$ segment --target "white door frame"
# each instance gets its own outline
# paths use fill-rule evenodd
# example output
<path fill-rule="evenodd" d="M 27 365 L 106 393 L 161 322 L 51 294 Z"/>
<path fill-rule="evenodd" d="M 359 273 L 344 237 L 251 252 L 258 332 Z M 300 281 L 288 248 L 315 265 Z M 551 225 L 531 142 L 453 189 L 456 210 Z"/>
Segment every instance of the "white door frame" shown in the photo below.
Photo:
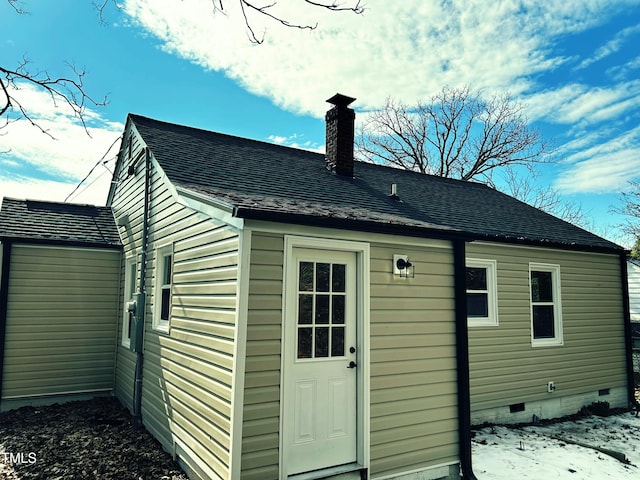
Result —
<path fill-rule="evenodd" d="M 370 396 L 369 367 L 370 358 L 369 354 L 370 344 L 369 340 L 370 306 L 370 247 L 368 243 L 321 238 L 285 235 L 284 243 L 282 317 L 281 367 L 280 386 L 280 419 L 279 426 L 280 436 L 279 455 L 280 459 L 279 476 L 280 480 L 288 479 L 286 445 L 288 445 L 284 423 L 286 363 L 284 354 L 286 342 L 296 341 L 286 337 L 285 318 L 287 310 L 287 296 L 290 289 L 290 282 L 297 280 L 287 274 L 289 270 L 294 248 L 305 248 L 321 250 L 351 252 L 356 253 L 356 276 L 357 318 L 356 331 L 358 348 L 356 393 L 357 399 L 357 462 L 360 468 L 369 468 L 370 454 Z"/>

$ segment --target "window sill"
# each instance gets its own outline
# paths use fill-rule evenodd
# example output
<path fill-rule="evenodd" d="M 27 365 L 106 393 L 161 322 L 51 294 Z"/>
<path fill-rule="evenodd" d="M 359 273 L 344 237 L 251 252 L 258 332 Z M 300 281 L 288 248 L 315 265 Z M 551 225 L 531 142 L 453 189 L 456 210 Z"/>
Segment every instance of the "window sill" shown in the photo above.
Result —
<path fill-rule="evenodd" d="M 154 331 L 165 334 L 169 334 L 170 329 L 170 325 L 167 323 L 168 324 L 163 324 L 155 325 L 152 327 Z"/>
<path fill-rule="evenodd" d="M 563 340 L 553 339 L 549 339 L 551 340 L 543 340 L 545 341 L 537 340 L 533 340 L 532 343 L 532 347 L 534 348 L 547 347 L 560 347 L 564 345 L 564 344 Z"/>
<path fill-rule="evenodd" d="M 499 326 L 498 322 L 486 320 L 479 320 L 481 321 L 476 320 L 472 321 L 469 318 L 467 322 L 468 327 L 472 328 L 477 327 L 497 327 Z"/>

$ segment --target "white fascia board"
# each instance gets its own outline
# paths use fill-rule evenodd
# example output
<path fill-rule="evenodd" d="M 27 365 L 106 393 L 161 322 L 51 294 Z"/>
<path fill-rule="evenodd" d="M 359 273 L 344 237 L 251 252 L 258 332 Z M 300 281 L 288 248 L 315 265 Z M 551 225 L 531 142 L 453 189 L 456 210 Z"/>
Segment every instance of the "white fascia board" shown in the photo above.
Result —
<path fill-rule="evenodd" d="M 191 191 L 182 187 L 173 186 L 169 181 L 168 186 L 179 203 L 202 213 L 210 217 L 220 221 L 238 230 L 244 230 L 244 219 L 236 217 L 234 214 L 236 209 L 234 205 L 212 198 L 206 195 Z"/>

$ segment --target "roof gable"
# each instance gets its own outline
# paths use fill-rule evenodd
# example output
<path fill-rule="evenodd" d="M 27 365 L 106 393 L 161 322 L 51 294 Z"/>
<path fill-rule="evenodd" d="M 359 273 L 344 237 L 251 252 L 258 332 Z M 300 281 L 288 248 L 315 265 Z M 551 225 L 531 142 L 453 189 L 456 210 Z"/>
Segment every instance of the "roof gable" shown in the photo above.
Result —
<path fill-rule="evenodd" d="M 20 200 L 4 197 L 0 209 L 0 239 L 10 239 L 83 244 L 99 246 L 119 247 L 121 243 L 116 225 L 109 207 L 26 200 Z"/>
<path fill-rule="evenodd" d="M 617 245 L 484 185 L 406 171 L 374 164 L 356 162 L 354 179 L 336 175 L 326 168 L 324 155 L 316 153 L 163 122 L 132 114 L 130 119 L 173 185 L 228 203 L 235 207 L 237 215 L 255 218 L 272 216 L 302 223 L 311 219 L 327 222 L 350 223 L 350 229 L 364 229 L 364 224 L 414 230 L 427 230 L 448 235 L 466 235 L 474 238 L 593 249 L 622 250 Z M 390 196 L 392 183 L 397 185 L 397 197 Z"/>

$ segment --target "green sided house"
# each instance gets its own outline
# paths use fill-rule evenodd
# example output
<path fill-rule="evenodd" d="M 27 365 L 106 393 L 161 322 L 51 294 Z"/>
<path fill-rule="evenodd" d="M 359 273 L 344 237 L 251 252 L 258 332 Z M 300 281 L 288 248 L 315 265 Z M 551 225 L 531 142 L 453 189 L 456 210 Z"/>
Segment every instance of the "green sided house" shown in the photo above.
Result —
<path fill-rule="evenodd" d="M 113 320 L 118 308 L 121 247 L 119 235 L 109 208 L 3 198 L 0 210 L 0 409 L 7 410 L 27 404 L 31 405 L 112 393 L 115 369 L 114 338 L 117 327 Z"/>
<path fill-rule="evenodd" d="M 353 99 L 337 94 L 327 115 L 327 156 L 129 115 L 108 203 L 119 225 L 123 248 L 123 272 L 115 393 L 194 476 L 217 479 L 305 479 L 330 478 L 419 479 L 472 477 L 468 424 L 489 421 L 519 421 L 571 413 L 598 399 L 623 407 L 631 401 L 630 353 L 625 342 L 628 314 L 623 248 L 484 186 L 357 162 L 353 159 Z"/>
<path fill-rule="evenodd" d="M 629 405 L 632 399 L 631 350 L 624 338 L 629 322 L 625 251 L 619 246 L 480 184 L 464 182 L 353 161 L 354 113 L 348 106 L 354 99 L 337 94 L 329 100 L 334 106 L 327 113 L 327 155 L 320 154 L 129 115 L 107 204 L 118 235 L 105 246 L 118 265 L 116 272 L 96 269 L 91 279 L 116 280 L 117 298 L 109 297 L 113 312 L 110 331 L 116 344 L 114 393 L 132 412 L 134 422 L 145 426 L 194 478 L 222 480 L 473 479 L 469 425 L 489 421 L 516 422 L 573 413 L 590 402 L 606 400 L 614 407 Z M 10 335 L 14 298 L 17 240 L 1 235 L 9 244 L 11 262 L 4 260 L 0 291 L 5 294 L 6 358 L 13 340 Z M 50 310 L 64 318 L 66 303 Z M 84 253 L 87 244 L 72 245 Z"/>

